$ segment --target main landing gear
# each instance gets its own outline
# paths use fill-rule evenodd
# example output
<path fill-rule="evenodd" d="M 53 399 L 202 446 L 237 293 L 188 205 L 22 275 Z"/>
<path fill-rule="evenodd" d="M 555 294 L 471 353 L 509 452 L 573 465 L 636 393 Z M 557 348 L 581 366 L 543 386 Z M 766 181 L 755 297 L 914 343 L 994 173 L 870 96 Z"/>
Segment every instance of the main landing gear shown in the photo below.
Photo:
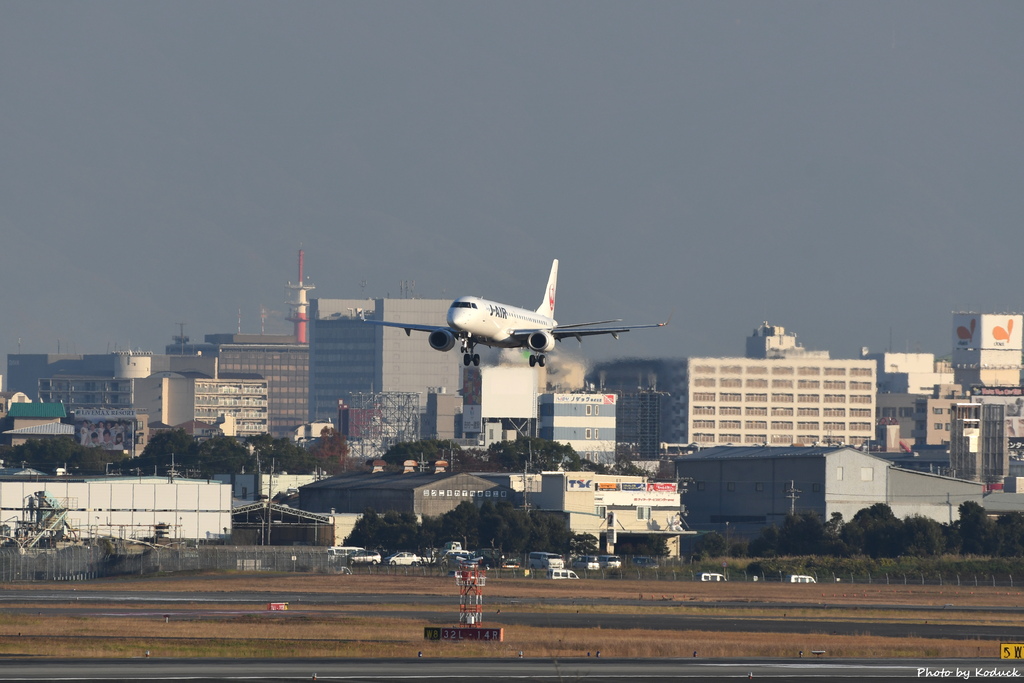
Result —
<path fill-rule="evenodd" d="M 530 355 L 529 359 L 529 363 L 530 367 L 538 366 L 543 368 L 545 365 L 545 356 L 542 354 L 535 355 Z"/>
<path fill-rule="evenodd" d="M 474 352 L 474 344 L 467 341 L 463 341 L 462 346 L 462 350 L 464 354 L 463 359 L 464 366 L 480 366 L 480 355 Z"/>

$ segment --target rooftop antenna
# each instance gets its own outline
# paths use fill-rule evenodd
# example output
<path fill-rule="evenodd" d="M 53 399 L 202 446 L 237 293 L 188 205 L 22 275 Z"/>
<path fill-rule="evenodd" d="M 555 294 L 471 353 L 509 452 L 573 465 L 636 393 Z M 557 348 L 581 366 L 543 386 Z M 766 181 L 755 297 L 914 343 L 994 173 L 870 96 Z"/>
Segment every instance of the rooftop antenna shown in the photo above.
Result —
<path fill-rule="evenodd" d="M 239 307 L 237 316 L 238 320 L 237 327 L 237 333 L 241 335 L 242 317 L 242 311 L 241 307 Z"/>
<path fill-rule="evenodd" d="M 180 355 L 185 355 L 185 344 L 189 343 L 189 338 L 184 334 L 185 322 L 174 323 L 179 326 L 179 335 L 172 337 L 173 341 L 180 344 Z"/>

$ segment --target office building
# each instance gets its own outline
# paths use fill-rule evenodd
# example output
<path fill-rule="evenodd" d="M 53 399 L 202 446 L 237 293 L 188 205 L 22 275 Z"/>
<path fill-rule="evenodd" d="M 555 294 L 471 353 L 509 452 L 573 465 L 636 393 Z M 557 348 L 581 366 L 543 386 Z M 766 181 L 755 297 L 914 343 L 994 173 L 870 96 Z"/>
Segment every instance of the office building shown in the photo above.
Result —
<path fill-rule="evenodd" d="M 335 419 L 339 402 L 353 393 L 396 392 L 420 394 L 420 410 L 426 409 L 427 395 L 431 388 L 459 386 L 461 359 L 457 353 L 438 352 L 430 347 L 425 334 L 406 334 L 403 329 L 365 324 L 360 317 L 401 322 L 444 325 L 451 301 L 438 299 L 335 299 L 313 298 L 310 305 L 310 349 L 309 420 Z"/>
<path fill-rule="evenodd" d="M 616 451 L 616 404 L 618 398 L 616 394 L 570 393 L 552 393 L 539 396 L 539 437 L 571 446 L 583 458 L 599 464 L 614 464 Z"/>
<path fill-rule="evenodd" d="M 309 407 L 309 346 L 296 341 L 295 335 L 238 334 L 206 334 L 204 344 L 190 344 L 187 339 L 178 338 L 178 343 L 166 346 L 166 353 L 171 356 L 216 358 L 218 373 L 262 377 L 267 381 L 268 395 L 268 429 L 274 438 L 289 438 L 297 427 L 308 421 Z"/>

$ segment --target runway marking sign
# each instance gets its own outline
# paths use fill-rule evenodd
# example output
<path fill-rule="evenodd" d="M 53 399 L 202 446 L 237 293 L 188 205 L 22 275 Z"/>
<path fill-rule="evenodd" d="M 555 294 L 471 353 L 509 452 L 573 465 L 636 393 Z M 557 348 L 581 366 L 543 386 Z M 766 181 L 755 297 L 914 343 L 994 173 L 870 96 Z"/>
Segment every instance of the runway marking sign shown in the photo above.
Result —
<path fill-rule="evenodd" d="M 449 641 L 472 640 L 503 642 L 503 628 L 491 628 L 425 627 L 424 632 L 424 639 L 436 641 L 441 640 Z"/>
<path fill-rule="evenodd" d="M 1000 647 L 1000 659 L 1024 659 L 1024 643 L 1003 643 Z"/>

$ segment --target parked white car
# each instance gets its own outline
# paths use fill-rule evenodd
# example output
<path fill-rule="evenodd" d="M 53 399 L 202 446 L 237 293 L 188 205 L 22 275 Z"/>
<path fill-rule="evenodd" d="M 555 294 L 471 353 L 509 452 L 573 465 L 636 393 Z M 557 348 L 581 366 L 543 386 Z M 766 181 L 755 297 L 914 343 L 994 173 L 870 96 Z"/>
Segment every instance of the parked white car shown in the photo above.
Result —
<path fill-rule="evenodd" d="M 350 565 L 359 564 L 368 564 L 375 565 L 381 563 L 381 557 L 379 553 L 369 550 L 360 550 L 347 555 L 347 560 Z"/>
<path fill-rule="evenodd" d="M 616 555 L 602 555 L 598 557 L 598 561 L 601 568 L 617 569 L 622 567 L 622 562 L 620 557 Z"/>
<path fill-rule="evenodd" d="M 589 555 L 583 555 L 585 556 L 580 556 L 574 559 L 571 565 L 573 569 L 594 570 L 600 570 L 600 565 L 597 556 Z"/>
<path fill-rule="evenodd" d="M 392 565 L 418 566 L 422 563 L 422 559 L 416 553 L 403 551 L 404 552 L 397 552 L 383 559 L 385 564 Z"/>

